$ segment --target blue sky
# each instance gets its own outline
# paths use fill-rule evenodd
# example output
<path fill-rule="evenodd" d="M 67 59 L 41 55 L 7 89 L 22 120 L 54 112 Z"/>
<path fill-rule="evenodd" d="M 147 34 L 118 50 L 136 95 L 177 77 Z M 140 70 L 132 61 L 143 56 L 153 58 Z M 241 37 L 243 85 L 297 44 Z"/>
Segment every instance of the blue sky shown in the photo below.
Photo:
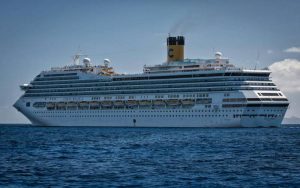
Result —
<path fill-rule="evenodd" d="M 297 64 L 300 59 L 300 53 L 286 53 L 286 49 L 300 46 L 300 1 L 293 0 L 278 1 L 274 0 L 232 1 L 234 0 L 220 1 L 213 0 L 183 1 L 133 1 L 127 0 L 119 1 L 49 0 L 1 0 L 0 5 L 0 51 L 1 55 L 0 84 L 1 89 L 0 96 L 0 122 L 28 122 L 25 118 L 10 106 L 12 105 L 22 93 L 19 89 L 19 85 L 30 82 L 39 72 L 54 66 L 63 66 L 72 62 L 71 56 L 80 49 L 91 58 L 94 64 L 101 64 L 106 57 L 110 59 L 117 72 L 141 72 L 144 64 L 157 64 L 166 60 L 165 40 L 169 32 L 174 35 L 181 34 L 186 37 L 186 45 L 185 52 L 187 58 L 208 58 L 213 57 L 213 51 L 220 51 L 227 57 L 231 58 L 232 62 L 240 66 L 254 68 L 259 53 L 259 67 L 265 67 L 277 62 L 281 62 L 287 59 L 293 59 Z M 289 94 L 293 99 L 295 104 L 299 103 L 297 91 Z M 294 105 L 289 116 L 298 116 L 298 109 Z"/>

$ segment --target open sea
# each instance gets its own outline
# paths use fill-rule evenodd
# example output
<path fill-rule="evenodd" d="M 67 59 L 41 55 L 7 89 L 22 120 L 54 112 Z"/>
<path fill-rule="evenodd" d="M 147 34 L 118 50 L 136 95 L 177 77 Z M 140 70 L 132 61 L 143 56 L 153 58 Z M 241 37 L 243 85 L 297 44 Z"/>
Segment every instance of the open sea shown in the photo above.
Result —
<path fill-rule="evenodd" d="M 300 187 L 300 127 L 278 128 L 165 128 L 123 128 L 79 127 L 36 127 L 16 125 L 0 125 L 0 187 L 135 187 L 248 187 Z"/>

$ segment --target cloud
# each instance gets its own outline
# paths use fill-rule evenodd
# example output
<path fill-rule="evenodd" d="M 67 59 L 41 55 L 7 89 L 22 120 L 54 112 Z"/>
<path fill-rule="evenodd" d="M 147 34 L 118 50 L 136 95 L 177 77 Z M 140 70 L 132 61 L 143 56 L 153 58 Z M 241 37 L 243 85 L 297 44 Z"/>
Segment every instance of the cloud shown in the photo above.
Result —
<path fill-rule="evenodd" d="M 268 51 L 267 49 L 267 54 L 273 54 L 274 53 L 273 50 L 269 49 Z"/>
<path fill-rule="evenodd" d="M 300 53 L 300 47 L 290 47 L 292 48 L 285 49 L 284 52 L 291 53 Z"/>
<path fill-rule="evenodd" d="M 285 60 L 273 63 L 273 64 L 269 66 L 269 68 L 272 72 L 271 77 L 272 75 L 272 79 L 279 88 L 284 92 L 291 93 L 296 92 L 300 92 L 300 61 L 296 59 L 285 59 Z"/>
<path fill-rule="evenodd" d="M 278 87 L 287 97 L 290 103 L 286 116 L 287 117 L 291 117 L 293 116 L 300 117 L 300 65 L 300 61 L 296 59 L 285 59 L 285 60 L 273 63 L 273 64 L 269 66 L 269 68 L 272 72 L 271 77 L 274 82 Z"/>

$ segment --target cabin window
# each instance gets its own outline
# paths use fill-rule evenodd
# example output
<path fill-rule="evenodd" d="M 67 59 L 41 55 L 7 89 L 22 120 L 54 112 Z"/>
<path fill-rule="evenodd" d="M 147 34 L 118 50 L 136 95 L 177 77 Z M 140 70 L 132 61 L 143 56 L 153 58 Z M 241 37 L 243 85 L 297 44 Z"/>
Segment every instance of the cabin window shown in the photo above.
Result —
<path fill-rule="evenodd" d="M 26 107 L 30 107 L 30 102 L 26 102 Z"/>

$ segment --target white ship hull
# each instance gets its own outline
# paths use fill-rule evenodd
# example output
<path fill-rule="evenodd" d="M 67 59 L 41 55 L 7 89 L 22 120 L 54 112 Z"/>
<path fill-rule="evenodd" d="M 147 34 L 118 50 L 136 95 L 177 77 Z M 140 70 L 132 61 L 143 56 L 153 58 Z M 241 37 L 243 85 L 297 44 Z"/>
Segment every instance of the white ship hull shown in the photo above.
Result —
<path fill-rule="evenodd" d="M 111 127 L 212 127 L 278 127 L 280 126 L 287 108 L 277 108 L 272 110 L 279 112 L 277 116 L 269 115 L 264 111 L 272 111 L 267 108 L 257 108 L 259 109 L 252 108 L 250 115 L 248 108 L 243 108 L 232 110 L 206 110 L 199 110 L 195 107 L 190 109 L 168 109 L 164 108 L 158 109 L 113 110 L 115 109 L 107 110 L 55 110 L 51 111 L 47 110 L 43 110 L 25 109 L 28 111 L 21 111 L 35 126 L 88 126 Z M 20 100 L 14 105 L 16 106 L 20 105 Z M 236 111 L 239 111 L 243 113 L 237 113 Z"/>

